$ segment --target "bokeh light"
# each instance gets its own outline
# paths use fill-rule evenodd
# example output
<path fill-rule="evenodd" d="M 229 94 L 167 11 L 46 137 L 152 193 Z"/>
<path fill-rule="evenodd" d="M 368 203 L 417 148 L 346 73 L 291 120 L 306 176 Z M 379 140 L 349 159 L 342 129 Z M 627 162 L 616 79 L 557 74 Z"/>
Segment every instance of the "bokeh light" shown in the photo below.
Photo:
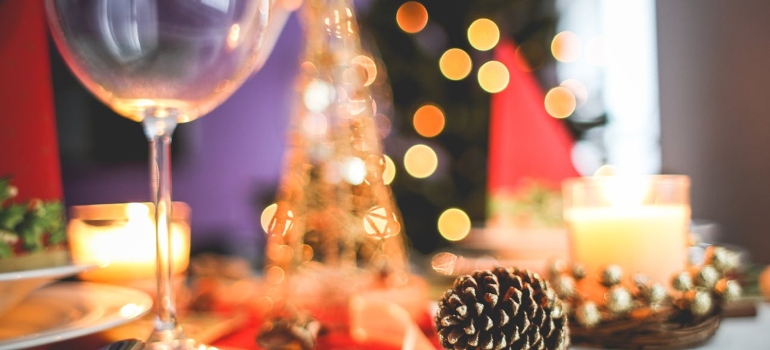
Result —
<path fill-rule="evenodd" d="M 284 280 L 285 276 L 285 272 L 281 267 L 277 266 L 270 266 L 265 272 L 265 279 L 268 283 L 273 284 L 280 284 Z"/>
<path fill-rule="evenodd" d="M 471 71 L 472 62 L 468 53 L 461 49 L 457 48 L 453 48 L 446 51 L 441 57 L 439 61 L 439 66 L 442 73 L 445 77 L 451 80 L 460 80 L 466 78 Z"/>
<path fill-rule="evenodd" d="M 575 97 L 570 90 L 564 87 L 554 87 L 545 95 L 545 108 L 548 114 L 555 118 L 567 118 L 573 113 L 576 107 L 576 101 Z"/>
<path fill-rule="evenodd" d="M 404 31 L 411 34 L 419 32 L 424 29 L 428 21 L 428 13 L 426 8 L 420 3 L 416 1 L 408 1 L 400 6 L 398 10 L 397 9 L 396 19 L 398 26 Z"/>
<path fill-rule="evenodd" d="M 369 57 L 365 55 L 358 55 L 351 61 L 355 64 L 361 66 L 365 70 L 366 74 L 366 81 L 364 82 L 364 86 L 368 86 L 372 84 L 376 80 L 377 76 L 377 67 L 374 61 Z"/>
<path fill-rule="evenodd" d="M 260 218 L 260 223 L 264 231 L 268 234 L 278 234 L 285 235 L 293 227 L 294 213 L 285 205 L 279 212 L 279 207 L 277 203 L 274 203 L 267 206 L 262 212 Z"/>
<path fill-rule="evenodd" d="M 484 18 L 480 18 L 475 21 L 469 26 L 467 36 L 471 46 L 480 51 L 486 51 L 495 47 L 499 41 L 500 33 L 498 26 L 491 20 Z"/>
<path fill-rule="evenodd" d="M 490 93 L 496 93 L 505 89 L 508 85 L 510 77 L 509 71 L 504 64 L 498 61 L 488 61 L 479 68 L 478 75 L 478 81 L 482 89 Z"/>
<path fill-rule="evenodd" d="M 265 233 L 269 233 L 270 222 L 274 216 L 277 209 L 277 203 L 273 203 L 269 205 L 262 211 L 260 219 L 261 225 Z"/>
<path fill-rule="evenodd" d="M 579 36 L 572 32 L 568 31 L 562 31 L 555 36 L 551 44 L 551 50 L 553 55 L 558 61 L 565 62 L 570 62 L 574 61 L 580 57 L 582 49 L 582 44 Z"/>
<path fill-rule="evenodd" d="M 445 125 L 445 117 L 443 111 L 435 105 L 427 104 L 417 109 L 413 117 L 413 124 L 417 133 L 424 137 L 428 137 L 428 138 L 436 136 L 442 131 Z"/>
<path fill-rule="evenodd" d="M 439 217 L 437 226 L 441 236 L 450 241 L 458 241 L 464 239 L 469 234 L 471 227 L 471 222 L 469 217 L 463 210 L 456 208 L 451 208 L 444 211 Z"/>
<path fill-rule="evenodd" d="M 580 81 L 576 79 L 566 79 L 559 85 L 570 90 L 574 96 L 576 100 L 576 106 L 579 107 L 587 101 L 588 97 L 588 91 L 585 85 Z"/>
<path fill-rule="evenodd" d="M 396 169 L 394 161 L 389 157 L 389 156 L 385 155 L 384 156 L 386 163 L 385 170 L 384 170 L 382 175 L 384 184 L 387 185 L 391 184 L 395 177 L 396 173 Z"/>
<path fill-rule="evenodd" d="M 457 255 L 447 252 L 441 252 L 433 256 L 431 261 L 431 265 L 434 270 L 435 271 L 443 275 L 450 275 L 454 274 L 456 265 L 459 257 Z"/>
<path fill-rule="evenodd" d="M 428 146 L 421 144 L 417 144 L 407 150 L 404 156 L 404 166 L 407 173 L 416 178 L 424 178 L 428 177 L 434 173 L 438 164 L 438 160 L 436 152 Z"/>
<path fill-rule="evenodd" d="M 316 79 L 307 84 L 303 92 L 303 103 L 308 110 L 315 112 L 322 112 L 331 104 L 335 95 L 334 88 L 326 81 Z"/>
<path fill-rule="evenodd" d="M 366 165 L 364 161 L 360 158 L 356 157 L 348 157 L 342 161 L 340 171 L 344 179 L 349 183 L 353 185 L 359 185 L 364 182 L 367 172 Z"/>
<path fill-rule="evenodd" d="M 363 222 L 364 231 L 369 235 L 376 238 L 383 239 L 391 237 L 400 233 L 401 226 L 395 214 L 382 207 L 375 206 L 368 211 L 366 215 L 364 215 Z"/>

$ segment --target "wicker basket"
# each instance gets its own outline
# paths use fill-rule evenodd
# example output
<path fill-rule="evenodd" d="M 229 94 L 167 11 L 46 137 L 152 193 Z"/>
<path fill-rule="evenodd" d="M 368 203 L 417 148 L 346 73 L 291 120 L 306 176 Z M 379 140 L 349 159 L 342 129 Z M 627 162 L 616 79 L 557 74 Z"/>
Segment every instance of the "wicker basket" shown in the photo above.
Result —
<path fill-rule="evenodd" d="M 589 328 L 570 324 L 571 343 L 603 348 L 622 349 L 679 349 L 695 347 L 709 340 L 716 332 L 722 319 L 721 312 L 715 313 L 701 318 L 685 320 L 671 320 L 667 311 L 638 319 L 630 318 L 603 322 L 595 327 Z"/>

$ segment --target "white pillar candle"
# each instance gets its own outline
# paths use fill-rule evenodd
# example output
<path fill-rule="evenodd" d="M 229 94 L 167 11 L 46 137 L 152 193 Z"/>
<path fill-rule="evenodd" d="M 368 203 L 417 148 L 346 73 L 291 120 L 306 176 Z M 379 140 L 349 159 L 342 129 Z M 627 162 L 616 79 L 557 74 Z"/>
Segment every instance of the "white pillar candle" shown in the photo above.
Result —
<path fill-rule="evenodd" d="M 564 218 L 570 233 L 571 252 L 573 261 L 582 265 L 586 269 L 587 277 L 578 287 L 591 298 L 598 301 L 603 297 L 598 284 L 601 272 L 608 265 L 615 264 L 623 269 L 626 283 L 636 273 L 645 275 L 652 281 L 668 285 L 672 276 L 687 267 L 688 228 L 690 223 L 689 182 L 685 176 L 653 176 L 636 179 L 604 178 L 589 178 L 568 180 L 565 184 L 565 205 Z"/>

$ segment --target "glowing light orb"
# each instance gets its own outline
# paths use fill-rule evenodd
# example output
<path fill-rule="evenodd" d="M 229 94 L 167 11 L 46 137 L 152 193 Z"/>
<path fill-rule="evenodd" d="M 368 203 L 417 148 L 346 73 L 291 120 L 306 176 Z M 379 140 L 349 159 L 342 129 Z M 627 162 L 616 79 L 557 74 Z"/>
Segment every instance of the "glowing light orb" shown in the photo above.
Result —
<path fill-rule="evenodd" d="M 428 177 L 434 173 L 438 164 L 438 158 L 434 150 L 428 146 L 422 144 L 418 144 L 408 149 L 404 156 L 404 166 L 407 172 L 412 176 L 416 178 L 424 178 Z"/>
<path fill-rule="evenodd" d="M 484 18 L 480 18 L 475 21 L 469 26 L 467 34 L 471 46 L 480 51 L 486 51 L 495 47 L 499 41 L 500 35 L 500 31 L 497 25 L 491 20 Z"/>
<path fill-rule="evenodd" d="M 471 227 L 471 221 L 468 215 L 460 209 L 456 208 L 451 208 L 444 211 L 440 216 L 438 220 L 438 229 L 441 236 L 450 241 L 458 241 L 464 239 L 469 234 Z"/>
<path fill-rule="evenodd" d="M 470 74 L 472 66 L 472 62 L 468 53 L 461 49 L 457 48 L 453 48 L 446 51 L 441 57 L 439 61 L 439 67 L 443 75 L 448 79 L 457 81 L 458 80 L 462 80 Z"/>
<path fill-rule="evenodd" d="M 445 125 L 445 117 L 441 109 L 433 105 L 427 104 L 418 108 L 413 117 L 413 124 L 417 133 L 424 137 L 433 137 L 438 135 L 443 129 Z"/>

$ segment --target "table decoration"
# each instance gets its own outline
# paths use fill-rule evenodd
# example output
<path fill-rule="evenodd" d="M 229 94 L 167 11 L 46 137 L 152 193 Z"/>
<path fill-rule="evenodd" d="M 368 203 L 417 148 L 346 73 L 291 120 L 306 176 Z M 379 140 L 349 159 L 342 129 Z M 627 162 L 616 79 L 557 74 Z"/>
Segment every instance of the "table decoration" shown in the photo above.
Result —
<path fill-rule="evenodd" d="M 434 318 L 441 345 L 446 349 L 543 349 L 558 350 L 567 349 L 570 343 L 569 336 L 568 321 L 565 308 L 561 301 L 550 287 L 549 282 L 538 275 L 527 270 L 499 267 L 492 270 L 479 270 L 470 275 L 461 276 L 456 279 L 452 288 L 446 291 L 439 302 L 439 308 Z"/>
<path fill-rule="evenodd" d="M 565 302 L 570 321 L 570 334 L 573 343 L 612 348 L 644 349 L 649 348 L 685 348 L 695 346 L 704 342 L 714 335 L 718 328 L 728 303 L 741 295 L 741 287 L 737 280 L 734 253 L 717 246 L 710 246 L 702 264 L 686 268 L 673 276 L 669 288 L 640 274 L 634 274 L 632 286 L 622 283 L 625 279 L 623 269 L 616 265 L 607 266 L 602 272 L 600 280 L 604 297 L 603 302 L 596 302 L 587 296 L 585 292 L 576 287 L 576 282 L 587 278 L 584 270 L 577 264 L 569 265 L 563 262 L 554 262 L 548 278 L 558 296 Z"/>
<path fill-rule="evenodd" d="M 283 172 L 276 202 L 264 224 L 268 237 L 264 278 L 269 287 L 266 293 L 272 307 L 271 318 L 292 318 L 294 312 L 306 313 L 318 321 L 328 333 L 340 332 L 349 335 L 350 317 L 348 306 L 354 295 L 374 286 L 402 286 L 410 280 L 403 241 L 402 224 L 389 187 L 383 179 L 386 163 L 375 118 L 377 106 L 368 87 L 383 76 L 373 64 L 374 60 L 363 52 L 353 4 L 348 0 L 307 0 L 299 10 L 304 26 L 305 46 L 296 83 L 295 108 L 288 133 Z M 378 283 L 370 283 L 370 277 L 377 279 Z"/>
<path fill-rule="evenodd" d="M 70 260 L 67 248 L 67 239 L 64 227 L 64 210 L 60 200 L 49 200 L 45 201 L 35 198 L 19 202 L 15 200 L 20 191 L 18 187 L 12 185 L 10 177 L 0 177 L 0 273 L 7 272 L 53 267 L 68 264 Z"/>
<path fill-rule="evenodd" d="M 156 261 L 154 242 L 155 209 L 153 203 L 115 203 L 106 204 L 74 206 L 69 208 L 69 220 L 67 226 L 67 233 L 74 262 L 84 264 L 98 264 L 101 268 L 81 273 L 79 278 L 88 281 L 124 284 L 133 284 L 155 279 Z M 184 202 L 172 202 L 171 236 L 171 263 L 172 275 L 177 276 L 185 272 L 189 264 L 190 248 L 190 207 Z"/>
<path fill-rule="evenodd" d="M 638 273 L 644 274 L 654 282 L 667 283 L 673 274 L 683 270 L 688 262 L 687 252 L 690 217 L 689 192 L 689 177 L 682 175 L 655 175 L 651 176 L 603 176 L 574 178 L 563 181 L 564 219 L 567 224 L 571 248 L 571 260 L 582 265 L 588 277 L 579 281 L 579 288 L 596 302 L 602 300 L 603 292 L 598 282 L 600 273 L 607 265 L 617 265 L 627 272 L 625 284 L 631 284 L 629 276 Z"/>

